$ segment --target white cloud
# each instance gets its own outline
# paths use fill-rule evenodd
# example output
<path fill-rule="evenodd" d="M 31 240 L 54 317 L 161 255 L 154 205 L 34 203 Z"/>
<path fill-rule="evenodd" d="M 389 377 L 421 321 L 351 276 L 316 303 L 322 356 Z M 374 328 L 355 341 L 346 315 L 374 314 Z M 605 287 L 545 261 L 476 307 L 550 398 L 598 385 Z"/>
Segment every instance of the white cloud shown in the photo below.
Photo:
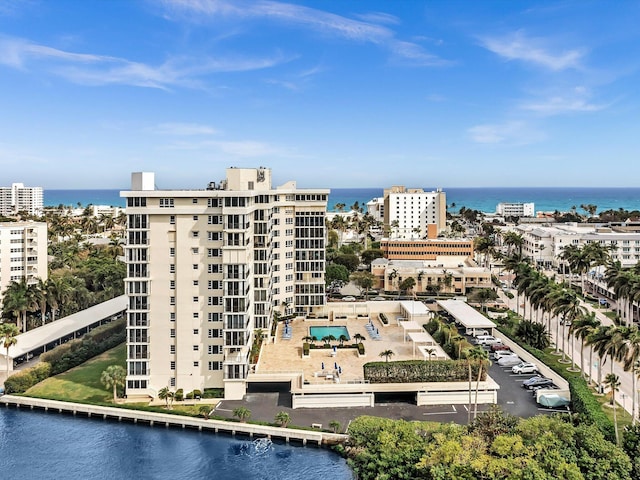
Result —
<path fill-rule="evenodd" d="M 263 58 L 196 58 L 182 57 L 171 58 L 157 66 L 149 65 L 115 57 L 69 52 L 42 45 L 35 44 L 22 39 L 3 37 L 0 41 L 0 63 L 16 69 L 26 69 L 32 64 L 48 72 L 65 78 L 75 83 L 89 85 L 122 84 L 165 89 L 175 86 L 198 88 L 202 87 L 198 78 L 212 73 L 248 71 L 269 68 L 287 61 L 281 54 Z"/>
<path fill-rule="evenodd" d="M 155 126 L 150 129 L 153 133 L 168 135 L 185 136 L 204 135 L 214 135 L 219 133 L 216 129 L 207 125 L 188 123 L 163 123 Z"/>
<path fill-rule="evenodd" d="M 510 121 L 500 124 L 484 124 L 475 126 L 468 129 L 468 133 L 474 142 L 484 144 L 500 144 L 512 146 L 516 146 L 525 145 L 538 142 L 544 139 L 545 135 L 530 126 L 524 122 L 520 121 Z"/>
<path fill-rule="evenodd" d="M 591 94 L 589 90 L 583 86 L 579 86 L 568 92 L 560 94 L 549 95 L 539 100 L 521 104 L 522 109 L 534 112 L 543 115 L 555 115 L 567 113 L 584 112 L 593 112 L 605 109 L 610 105 L 604 104 L 594 104 L 589 101 Z"/>
<path fill-rule="evenodd" d="M 482 46 L 496 54 L 508 60 L 518 60 L 535 64 L 554 71 L 570 69 L 577 69 L 581 67 L 581 61 L 585 54 L 584 50 L 578 49 L 572 49 L 559 52 L 552 52 L 545 48 L 546 40 L 539 38 L 530 38 L 519 31 L 505 37 L 486 37 L 481 39 Z"/>
<path fill-rule="evenodd" d="M 400 58 L 422 66 L 439 66 L 449 63 L 425 51 L 420 45 L 396 39 L 396 31 L 377 23 L 391 23 L 396 17 L 378 13 L 361 15 L 362 21 L 348 18 L 328 12 L 300 5 L 271 1 L 248 2 L 236 0 L 232 1 L 224 0 L 163 0 L 163 4 L 171 11 L 185 14 L 194 14 L 197 21 L 201 21 L 203 15 L 215 18 L 222 16 L 245 18 L 264 18 L 293 24 L 339 36 L 350 40 L 375 44 L 387 49 Z"/>

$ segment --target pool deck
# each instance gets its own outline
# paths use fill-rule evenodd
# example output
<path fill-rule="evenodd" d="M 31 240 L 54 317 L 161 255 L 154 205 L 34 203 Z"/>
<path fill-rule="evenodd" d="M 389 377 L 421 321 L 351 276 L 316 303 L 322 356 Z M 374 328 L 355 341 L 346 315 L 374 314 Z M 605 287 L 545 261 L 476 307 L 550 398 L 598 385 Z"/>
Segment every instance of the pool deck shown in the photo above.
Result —
<path fill-rule="evenodd" d="M 346 319 L 336 319 L 332 321 L 320 319 L 306 319 L 298 318 L 288 323 L 292 332 L 291 340 L 282 340 L 283 323 L 279 324 L 274 342 L 264 344 L 260 359 L 255 371 L 256 374 L 275 374 L 287 372 L 302 372 L 305 380 L 312 384 L 320 384 L 337 381 L 335 377 L 327 379 L 326 375 L 335 375 L 335 364 L 342 368 L 342 373 L 337 380 L 341 383 L 359 382 L 363 380 L 363 365 L 369 362 L 384 361 L 385 357 L 380 357 L 380 353 L 386 350 L 392 350 L 395 354 L 389 359 L 395 361 L 400 360 L 423 359 L 423 355 L 416 349 L 416 356 L 413 355 L 413 343 L 408 339 L 403 341 L 404 329 L 396 323 L 395 314 L 386 314 L 391 324 L 384 326 L 376 313 L 371 313 L 371 321 L 378 330 L 381 340 L 372 340 L 365 327 L 370 320 L 366 317 L 358 317 L 350 314 Z M 308 336 L 310 326 L 347 326 L 351 339 L 348 344 L 354 343 L 354 335 L 358 333 L 364 337 L 365 357 L 359 357 L 356 348 L 337 348 L 337 355 L 332 356 L 332 349 L 310 349 L 310 358 L 302 358 L 303 337 Z M 332 346 L 340 342 L 331 342 Z M 322 362 L 325 368 L 323 373 Z"/>

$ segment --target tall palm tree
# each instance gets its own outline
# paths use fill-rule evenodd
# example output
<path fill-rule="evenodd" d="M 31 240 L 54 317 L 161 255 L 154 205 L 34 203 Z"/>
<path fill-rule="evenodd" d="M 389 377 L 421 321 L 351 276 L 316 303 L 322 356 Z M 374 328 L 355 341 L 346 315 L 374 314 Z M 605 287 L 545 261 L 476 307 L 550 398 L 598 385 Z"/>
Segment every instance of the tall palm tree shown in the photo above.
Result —
<path fill-rule="evenodd" d="M 35 287 L 34 296 L 34 300 L 37 302 L 41 317 L 41 324 L 44 325 L 46 320 L 47 307 L 49 303 L 48 292 L 47 280 L 42 280 L 42 278 L 38 278 L 38 282 Z"/>
<path fill-rule="evenodd" d="M 478 401 L 479 385 L 485 365 L 489 360 L 488 353 L 483 347 L 477 346 L 468 351 L 468 355 L 474 363 L 478 364 L 478 374 L 476 382 L 475 398 L 474 403 L 474 420 L 477 416 L 477 409 Z"/>
<path fill-rule="evenodd" d="M 47 289 L 49 301 L 49 305 L 51 309 L 52 322 L 56 320 L 56 312 L 60 310 L 61 306 L 66 302 L 70 300 L 73 292 L 65 276 L 56 276 L 49 277 L 47 284 Z"/>
<path fill-rule="evenodd" d="M 575 335 L 581 341 L 581 349 L 580 354 L 582 375 L 585 379 L 587 375 L 584 366 L 584 356 L 583 352 L 585 344 L 588 338 L 594 331 L 594 330 L 600 326 L 600 322 L 597 320 L 595 312 L 589 312 L 579 317 L 573 322 L 569 329 L 570 333 Z M 591 370 L 593 349 L 590 347 L 589 364 L 589 373 Z M 589 382 L 591 382 L 591 375 L 589 375 Z"/>
<path fill-rule="evenodd" d="M 565 334 L 567 323 L 572 324 L 575 319 L 586 313 L 585 307 L 581 305 L 580 299 L 576 295 L 575 291 L 568 289 L 561 289 L 555 298 L 554 303 L 554 314 L 562 316 L 562 340 L 563 344 L 562 349 L 562 361 L 566 361 L 565 342 Z M 573 366 L 575 369 L 575 361 Z"/>
<path fill-rule="evenodd" d="M 9 348 L 12 346 L 17 344 L 17 337 L 20 332 L 18 328 L 15 324 L 9 323 L 2 323 L 0 326 L 0 338 L 6 351 L 6 367 L 7 377 L 9 374 L 10 369 L 9 356 Z"/>
<path fill-rule="evenodd" d="M 166 408 L 170 408 L 170 404 L 169 406 L 170 401 L 172 401 L 174 394 L 168 387 L 164 387 L 158 391 L 158 397 L 160 400 L 164 400 L 166 405 Z"/>
<path fill-rule="evenodd" d="M 3 311 L 9 313 L 15 317 L 17 327 L 21 332 L 26 331 L 26 312 L 31 308 L 31 304 L 29 296 L 29 287 L 24 277 L 19 282 L 13 281 L 7 286 L 3 295 Z"/>
<path fill-rule="evenodd" d="M 611 357 L 611 368 L 613 372 L 613 366 L 614 358 L 616 357 L 619 337 L 616 331 L 619 328 L 611 325 L 607 326 L 598 326 L 587 339 L 587 345 L 591 345 L 599 357 L 598 370 L 598 385 L 602 386 L 602 367 L 606 360 L 607 355 Z"/>
<path fill-rule="evenodd" d="M 615 431 L 616 443 L 618 445 L 620 444 L 617 420 L 615 395 L 617 391 L 619 391 L 620 384 L 619 377 L 613 373 L 609 373 L 605 378 L 605 385 L 610 388 L 611 396 L 611 400 L 613 408 L 614 426 Z"/>

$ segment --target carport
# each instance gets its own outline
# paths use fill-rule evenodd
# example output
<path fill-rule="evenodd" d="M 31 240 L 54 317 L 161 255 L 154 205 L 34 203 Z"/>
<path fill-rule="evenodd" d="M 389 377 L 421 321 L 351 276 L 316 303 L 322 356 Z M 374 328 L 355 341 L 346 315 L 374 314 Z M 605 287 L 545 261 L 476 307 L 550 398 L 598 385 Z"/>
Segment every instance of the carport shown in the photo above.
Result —
<path fill-rule="evenodd" d="M 492 334 L 496 324 L 487 318 L 472 307 L 468 305 L 465 301 L 452 299 L 450 300 L 438 300 L 437 304 L 446 311 L 454 318 L 456 323 L 462 325 L 465 329 L 466 334 L 473 335 L 478 331 L 485 330 Z"/>

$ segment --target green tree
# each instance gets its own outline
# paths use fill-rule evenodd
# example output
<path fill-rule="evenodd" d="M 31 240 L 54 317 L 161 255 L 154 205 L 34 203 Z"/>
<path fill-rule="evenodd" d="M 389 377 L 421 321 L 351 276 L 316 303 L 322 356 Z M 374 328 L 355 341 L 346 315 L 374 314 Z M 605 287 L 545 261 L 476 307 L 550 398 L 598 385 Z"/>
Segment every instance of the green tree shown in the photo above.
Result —
<path fill-rule="evenodd" d="M 282 428 L 286 428 L 290 422 L 291 420 L 290 414 L 284 411 L 279 411 L 275 416 L 275 420 Z"/>
<path fill-rule="evenodd" d="M 29 296 L 29 287 L 24 277 L 19 282 L 13 281 L 6 288 L 3 295 L 3 316 L 8 317 L 13 316 L 16 320 L 16 324 L 20 332 L 26 331 L 26 312 L 31 308 L 31 304 Z"/>
<path fill-rule="evenodd" d="M 380 249 L 367 249 L 362 252 L 361 255 L 362 262 L 367 265 L 371 265 L 372 261 L 378 258 L 383 258 L 384 254 L 382 250 Z"/>
<path fill-rule="evenodd" d="M 360 263 L 358 256 L 354 254 L 338 254 L 333 259 L 334 263 L 345 266 L 349 272 L 355 272 L 357 268 Z"/>
<path fill-rule="evenodd" d="M 356 286 L 359 289 L 361 296 L 364 292 L 365 298 L 369 299 L 368 298 L 368 294 L 369 290 L 373 287 L 375 279 L 374 275 L 369 272 L 355 272 L 350 275 L 350 279 Z"/>
<path fill-rule="evenodd" d="M 244 407 L 238 407 L 233 410 L 233 416 L 238 418 L 240 422 L 245 423 L 251 416 L 251 412 L 248 408 Z"/>
<path fill-rule="evenodd" d="M 473 348 L 468 350 L 467 355 L 473 363 L 478 366 L 478 372 L 476 381 L 476 385 L 474 405 L 474 420 L 477 416 L 478 395 L 479 391 L 479 384 L 482 378 L 482 374 L 484 373 L 484 368 L 488 361 L 488 353 L 483 347 L 477 346 Z"/>
<path fill-rule="evenodd" d="M 9 375 L 10 367 L 9 347 L 16 345 L 18 340 L 17 337 L 20 333 L 18 328 L 15 324 L 9 323 L 2 323 L 0 326 L 0 339 L 2 339 L 3 346 L 6 352 L 6 368 L 7 376 Z"/>
<path fill-rule="evenodd" d="M 109 388 L 113 388 L 113 401 L 116 402 L 117 398 L 117 387 L 124 387 L 126 379 L 126 372 L 125 368 L 119 365 L 111 365 L 104 370 L 101 375 L 100 379 L 102 384 Z"/>
<path fill-rule="evenodd" d="M 411 277 L 407 277 L 400 282 L 399 286 L 399 290 L 406 293 L 414 288 L 416 284 L 416 282 L 415 278 Z"/>
<path fill-rule="evenodd" d="M 164 387 L 158 391 L 158 398 L 165 401 L 166 408 L 170 408 L 170 401 L 171 403 L 174 397 L 174 393 L 167 387 Z"/>
<path fill-rule="evenodd" d="M 212 408 L 210 405 L 203 405 L 199 407 L 199 414 L 202 415 L 205 420 L 209 419 Z"/>
<path fill-rule="evenodd" d="M 325 271 L 325 281 L 327 285 L 336 286 L 341 287 L 349 281 L 349 270 L 343 265 L 335 263 L 327 264 Z"/>
<path fill-rule="evenodd" d="M 329 422 L 329 427 L 332 429 L 333 433 L 338 433 L 339 429 L 340 431 L 341 426 L 340 422 L 334 420 Z"/>

